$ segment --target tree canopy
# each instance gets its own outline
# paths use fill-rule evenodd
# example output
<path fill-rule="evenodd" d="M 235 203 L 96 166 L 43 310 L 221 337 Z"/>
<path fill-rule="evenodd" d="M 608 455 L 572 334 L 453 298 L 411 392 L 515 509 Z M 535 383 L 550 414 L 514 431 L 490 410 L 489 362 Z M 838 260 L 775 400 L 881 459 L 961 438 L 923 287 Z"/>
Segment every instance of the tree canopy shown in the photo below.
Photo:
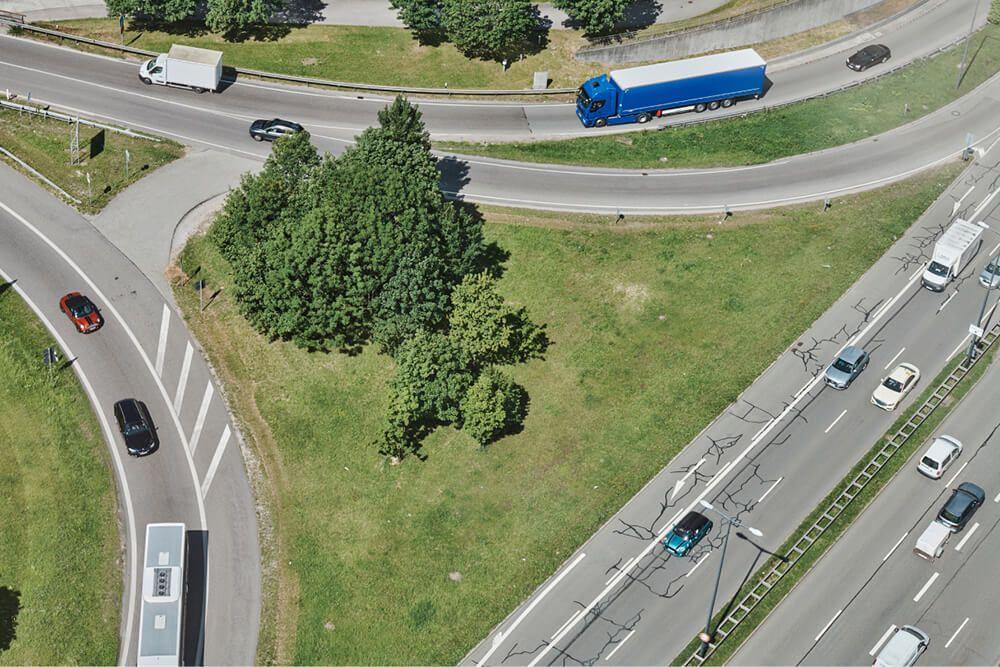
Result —
<path fill-rule="evenodd" d="M 588 34 L 595 35 L 606 34 L 612 31 L 617 23 L 624 18 L 626 10 L 635 0 L 553 0 L 554 6 L 565 11 L 572 19 L 580 24 Z"/>

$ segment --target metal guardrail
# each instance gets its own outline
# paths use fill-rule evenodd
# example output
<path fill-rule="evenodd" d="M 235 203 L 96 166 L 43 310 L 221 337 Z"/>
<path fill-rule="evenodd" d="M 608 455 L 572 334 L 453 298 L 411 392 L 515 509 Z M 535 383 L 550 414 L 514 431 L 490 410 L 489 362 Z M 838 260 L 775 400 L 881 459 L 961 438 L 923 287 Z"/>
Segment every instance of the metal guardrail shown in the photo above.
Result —
<path fill-rule="evenodd" d="M 0 154 L 4 155 L 16 163 L 24 169 L 45 183 L 53 189 L 69 200 L 77 204 L 81 204 L 81 201 L 67 192 L 52 181 L 43 174 L 32 167 L 26 162 L 5 148 L 0 147 Z"/>
<path fill-rule="evenodd" d="M 461 89 L 414 87 L 370 84 L 338 81 L 309 77 L 283 74 L 243 68 L 232 68 L 236 73 L 259 78 L 299 84 L 382 93 L 476 96 L 540 96 L 563 95 L 574 93 L 577 88 L 553 88 L 544 90 L 522 89 Z M 20 29 L 93 46 L 146 57 L 156 57 L 157 53 L 133 47 L 75 35 L 34 25 L 24 19 L 23 15 L 6 16 L 0 12 L 0 22 L 15 26 Z"/>
<path fill-rule="evenodd" d="M 132 130 L 116 127 L 79 117 L 39 107 L 7 101 L 0 98 L 0 107 L 42 116 L 69 123 L 77 123 L 98 128 L 133 137 L 158 142 L 163 141 L 159 137 L 138 133 Z"/>
<path fill-rule="evenodd" d="M 717 648 L 748 616 L 826 531 L 927 418 L 936 410 L 1000 336 L 1000 322 L 982 338 L 982 350 L 973 358 L 973 363 L 966 366 L 964 355 L 951 372 L 937 387 L 933 393 L 887 441 L 879 451 L 869 459 L 865 466 L 791 547 L 784 558 L 774 565 L 766 574 L 759 578 L 754 586 L 722 621 L 716 630 L 714 643 L 710 643 L 708 652 L 702 657 L 697 649 L 682 663 L 686 667 L 701 665 L 710 658 Z"/>

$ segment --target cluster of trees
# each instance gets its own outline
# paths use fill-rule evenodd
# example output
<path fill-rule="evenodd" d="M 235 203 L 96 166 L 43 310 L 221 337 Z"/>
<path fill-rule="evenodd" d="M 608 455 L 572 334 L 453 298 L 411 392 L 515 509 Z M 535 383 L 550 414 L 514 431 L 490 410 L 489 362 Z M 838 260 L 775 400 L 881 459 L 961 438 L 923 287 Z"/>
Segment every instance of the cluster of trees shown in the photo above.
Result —
<path fill-rule="evenodd" d="M 400 19 L 422 42 L 437 43 L 450 40 L 466 57 L 490 59 L 512 59 L 524 53 L 535 51 L 542 44 L 547 27 L 541 18 L 537 8 L 530 0 L 391 0 L 392 7 L 398 10 Z"/>
<path fill-rule="evenodd" d="M 548 343 L 543 328 L 531 322 L 526 311 L 508 304 L 497 290 L 495 277 L 489 270 L 481 220 L 464 207 L 446 199 L 439 186 L 439 174 L 419 111 L 401 97 L 379 113 L 380 126 L 367 129 L 341 157 L 320 156 L 305 132 L 280 138 L 259 174 L 247 174 L 228 198 L 210 236 L 232 267 L 235 297 L 245 317 L 259 331 L 274 339 L 289 340 L 311 350 L 357 349 L 372 341 L 398 362 L 391 386 L 391 404 L 380 446 L 385 454 L 398 457 L 418 449 L 424 436 L 439 425 L 454 424 L 484 445 L 521 423 L 526 413 L 526 394 L 501 367 L 542 356 Z"/>
<path fill-rule="evenodd" d="M 193 17 L 204 9 L 206 24 L 211 30 L 229 36 L 239 36 L 256 27 L 265 25 L 274 14 L 284 6 L 284 0 L 204 0 L 205 4 L 200 0 L 105 0 L 109 16 L 145 17 L 168 23 L 176 22 Z"/>
<path fill-rule="evenodd" d="M 435 43 L 444 40 L 452 41 L 466 56 L 484 58 L 510 58 L 532 50 L 542 43 L 541 35 L 547 29 L 532 0 L 391 0 L 392 6 L 399 11 L 399 17 L 422 41 Z M 609 33 L 624 16 L 627 8 L 635 0 L 553 0 L 553 4 L 564 11 L 590 35 Z"/>
<path fill-rule="evenodd" d="M 993 24 L 1000 24 L 1000 0 L 991 0 L 991 5 L 990 10 L 988 16 L 988 21 Z"/>

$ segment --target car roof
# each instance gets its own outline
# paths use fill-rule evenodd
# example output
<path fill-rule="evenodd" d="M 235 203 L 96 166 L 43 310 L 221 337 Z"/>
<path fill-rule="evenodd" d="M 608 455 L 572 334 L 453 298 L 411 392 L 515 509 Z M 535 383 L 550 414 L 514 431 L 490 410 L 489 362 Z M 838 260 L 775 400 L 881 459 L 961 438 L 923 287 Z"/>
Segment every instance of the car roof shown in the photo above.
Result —
<path fill-rule="evenodd" d="M 890 373 L 889 378 L 901 381 L 899 382 L 905 381 L 909 377 L 915 374 L 908 366 L 902 364 L 898 366 Z"/>
<path fill-rule="evenodd" d="M 140 417 L 141 415 L 137 399 L 131 398 L 119 400 L 115 405 L 115 407 L 120 409 L 126 418 Z"/>
<path fill-rule="evenodd" d="M 920 642 L 919 638 L 904 629 L 900 629 L 889 640 L 878 654 L 878 662 L 889 665 L 901 665 L 908 664 L 911 656 L 917 649 Z"/>
<path fill-rule="evenodd" d="M 695 511 L 691 511 L 681 519 L 675 527 L 675 530 L 689 531 L 698 529 L 708 522 L 707 517 Z"/>
<path fill-rule="evenodd" d="M 856 346 L 847 346 L 837 357 L 851 363 L 855 363 L 863 357 L 865 351 L 861 348 Z"/>
<path fill-rule="evenodd" d="M 68 295 L 66 300 L 67 304 L 84 304 L 89 302 L 88 298 L 78 293 L 73 293 L 75 294 Z"/>
<path fill-rule="evenodd" d="M 939 461 L 956 449 L 958 448 L 954 443 L 940 436 L 938 436 L 933 442 L 931 446 L 926 452 L 924 456 Z"/>
<path fill-rule="evenodd" d="M 956 492 L 962 491 L 972 496 L 981 501 L 985 499 L 985 492 L 982 488 L 975 484 L 970 482 L 963 482 L 957 487 Z"/>

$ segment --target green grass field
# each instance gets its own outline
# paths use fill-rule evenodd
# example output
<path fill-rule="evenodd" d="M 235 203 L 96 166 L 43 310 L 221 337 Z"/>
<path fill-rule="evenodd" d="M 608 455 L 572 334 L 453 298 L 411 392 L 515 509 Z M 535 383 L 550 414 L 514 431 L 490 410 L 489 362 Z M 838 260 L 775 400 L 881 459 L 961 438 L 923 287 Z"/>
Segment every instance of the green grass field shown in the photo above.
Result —
<path fill-rule="evenodd" d="M 312 25 L 290 28 L 286 34 L 275 39 L 229 42 L 196 26 L 171 32 L 156 30 L 127 30 L 126 43 L 134 47 L 165 53 L 173 43 L 223 50 L 225 64 L 229 66 L 352 82 L 429 87 L 502 89 L 530 89 L 534 71 L 548 71 L 553 87 L 574 87 L 601 69 L 601 64 L 578 62 L 572 54 L 583 42 L 577 31 L 551 30 L 546 50 L 512 63 L 505 73 L 498 62 L 467 59 L 448 42 L 439 46 L 421 46 L 406 29 L 359 26 Z M 117 19 L 83 19 L 46 23 L 48 27 L 116 43 L 120 41 Z"/>
<path fill-rule="evenodd" d="M 159 142 L 131 137 L 81 124 L 79 132 L 80 162 L 70 165 L 70 152 L 72 125 L 62 121 L 7 109 L 0 111 L 0 145 L 44 175 L 64 190 L 81 201 L 77 208 L 90 213 L 98 212 L 119 192 L 156 169 L 183 155 L 183 146 L 168 140 Z M 100 142 L 98 135 L 103 132 L 103 149 L 91 157 L 92 145 L 96 148 Z M 130 154 L 128 176 L 125 171 L 125 150 Z M 89 173 L 91 181 L 88 187 L 87 177 Z"/>
<path fill-rule="evenodd" d="M 116 664 L 122 579 L 116 502 L 106 447 L 91 407 L 71 370 L 62 370 L 51 382 L 42 361 L 42 350 L 53 343 L 39 322 L 12 290 L 0 288 L 0 431 L 0 532 L 0 664 L 16 665 L 75 664 Z"/>
<path fill-rule="evenodd" d="M 874 82 L 825 97 L 793 104 L 773 111 L 757 113 L 745 117 L 636 133 L 523 143 L 437 143 L 436 148 L 461 153 L 524 161 L 631 168 L 677 168 L 756 164 L 845 144 L 879 134 L 917 119 L 962 96 L 1000 70 L 1000 26 L 989 25 L 975 35 L 970 46 L 971 63 L 959 89 L 955 88 L 957 65 L 961 62 L 962 48 L 956 48 L 929 60 L 916 63 Z"/>
<path fill-rule="evenodd" d="M 371 445 L 379 431 L 392 360 L 367 350 L 357 356 L 309 354 L 291 345 L 268 342 L 250 330 L 225 295 L 199 316 L 196 292 L 178 286 L 175 297 L 223 379 L 236 412 L 268 471 L 278 537 L 278 584 L 269 592 L 262 635 L 277 643 L 260 649 L 281 664 L 454 664 L 728 404 L 879 257 L 958 173 L 959 164 L 877 191 L 841 199 L 824 215 L 819 204 L 737 215 L 725 223 L 697 217 L 646 219 L 615 227 L 606 218 L 486 209 L 488 237 L 511 254 L 500 286 L 511 301 L 528 306 L 533 320 L 546 323 L 553 343 L 546 359 L 513 369 L 532 399 L 524 431 L 481 451 L 471 439 L 451 429 L 438 430 L 424 444 L 429 459 L 390 466 Z M 182 268 L 206 278 L 211 288 L 228 286 L 227 267 L 209 243 L 198 237 L 182 253 Z"/>

